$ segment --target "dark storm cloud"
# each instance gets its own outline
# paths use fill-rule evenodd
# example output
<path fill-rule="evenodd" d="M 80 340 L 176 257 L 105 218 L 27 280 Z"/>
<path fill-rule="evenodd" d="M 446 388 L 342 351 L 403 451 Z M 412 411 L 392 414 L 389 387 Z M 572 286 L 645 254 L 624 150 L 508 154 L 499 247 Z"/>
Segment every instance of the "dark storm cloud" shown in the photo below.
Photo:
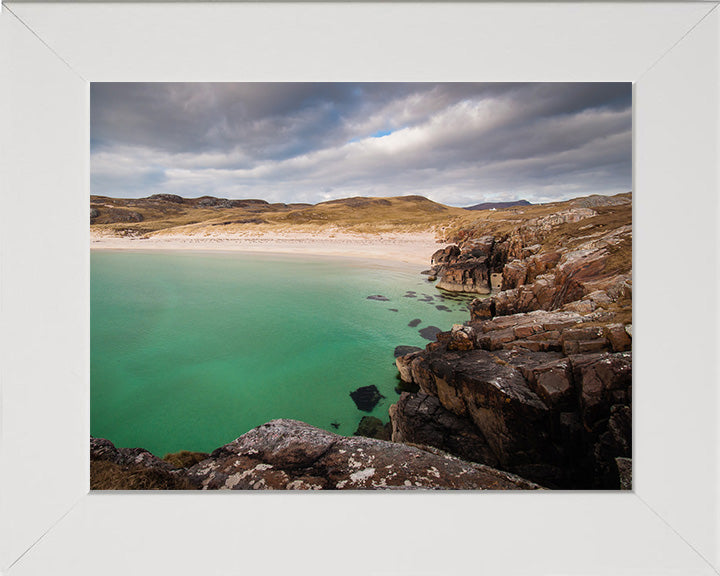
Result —
<path fill-rule="evenodd" d="M 276 201 L 318 201 L 352 195 L 392 195 L 419 193 L 446 203 L 461 205 L 489 199 L 525 199 L 543 201 L 591 193 L 615 193 L 631 189 L 631 87 L 625 84 L 314 84 L 93 84 L 91 89 L 92 193 L 131 197 L 166 191 L 192 197 L 204 194 L 235 197 L 261 197 Z"/>

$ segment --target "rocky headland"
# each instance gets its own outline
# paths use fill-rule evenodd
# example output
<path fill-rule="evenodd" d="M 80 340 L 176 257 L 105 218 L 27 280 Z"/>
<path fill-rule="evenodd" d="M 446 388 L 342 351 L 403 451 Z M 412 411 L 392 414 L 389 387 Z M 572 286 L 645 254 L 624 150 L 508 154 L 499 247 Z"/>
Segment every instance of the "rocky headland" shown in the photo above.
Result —
<path fill-rule="evenodd" d="M 551 488 L 578 489 L 617 489 L 631 486 L 632 336 L 631 194 L 606 198 L 590 197 L 556 205 L 555 211 L 525 219 L 515 210 L 509 222 L 497 221 L 455 231 L 455 243 L 435 253 L 429 273 L 438 277 L 438 288 L 488 295 L 471 301 L 469 321 L 437 335 L 437 340 L 422 350 L 400 356 L 395 360 L 403 383 L 417 387 L 417 392 L 404 392 L 390 410 L 394 441 L 430 445 L 470 460 L 513 472 Z"/>

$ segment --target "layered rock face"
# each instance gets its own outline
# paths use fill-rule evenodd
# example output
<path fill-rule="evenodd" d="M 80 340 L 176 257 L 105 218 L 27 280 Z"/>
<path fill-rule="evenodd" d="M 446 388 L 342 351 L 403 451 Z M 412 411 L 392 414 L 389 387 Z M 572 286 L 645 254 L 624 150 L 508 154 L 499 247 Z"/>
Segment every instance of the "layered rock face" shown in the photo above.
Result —
<path fill-rule="evenodd" d="M 592 202 L 596 209 L 584 207 L 581 199 L 559 204 L 556 210 L 539 217 L 522 218 L 521 213 L 509 213 L 506 220 L 488 221 L 474 228 L 457 231 L 454 236 L 456 243 L 435 252 L 432 257 L 430 275 L 438 278 L 437 287 L 452 292 L 487 294 L 492 292 L 518 290 L 522 285 L 527 288 L 499 299 L 500 312 L 505 314 L 540 309 L 550 310 L 576 300 L 596 290 L 623 290 L 631 277 L 617 269 L 617 251 L 631 242 L 631 195 L 621 195 Z M 504 309 L 511 301 L 517 309 Z M 494 276 L 501 279 L 496 287 L 493 282 Z"/>
<path fill-rule="evenodd" d="M 187 468 L 177 468 L 142 449 L 117 449 L 107 440 L 91 438 L 91 462 L 106 461 L 117 465 L 118 481 L 114 488 L 127 489 L 123 482 L 131 482 L 138 466 L 163 478 L 162 489 L 285 489 L 289 490 L 322 489 L 472 489 L 514 490 L 539 489 L 538 485 L 511 474 L 478 463 L 468 462 L 442 452 L 369 438 L 340 436 L 294 420 L 274 420 L 250 431 L 232 442 L 213 451 L 207 458 Z"/>
<path fill-rule="evenodd" d="M 491 298 L 475 301 L 472 307 L 473 319 L 481 319 L 536 310 L 551 310 L 562 308 L 584 312 L 592 312 L 599 305 L 629 299 L 632 291 L 632 271 L 619 269 L 613 257 L 619 247 L 630 249 L 633 229 L 628 225 L 582 243 L 572 250 L 554 250 L 537 253 L 522 259 L 514 259 L 503 266 L 502 277 L 502 291 Z"/>
<path fill-rule="evenodd" d="M 597 209 L 574 207 L 518 226 L 515 232 L 504 238 L 485 235 L 482 227 L 461 244 L 445 248 L 432 257 L 443 289 L 452 289 L 455 283 L 465 292 L 475 279 L 484 280 L 498 268 L 502 270 L 502 292 L 471 302 L 471 321 L 442 333 L 425 349 L 396 358 L 401 381 L 420 387 L 417 393 L 405 393 L 390 410 L 394 441 L 427 444 L 471 460 L 499 467 L 553 488 L 617 489 L 631 486 L 631 295 L 631 210 L 624 198 L 613 198 L 608 209 L 599 198 L 591 204 Z M 489 291 L 484 283 L 477 292 Z"/>
<path fill-rule="evenodd" d="M 537 351 L 526 348 L 522 339 L 508 340 L 511 336 L 505 329 L 471 332 L 472 347 L 454 350 L 452 333 L 443 333 L 451 338 L 429 346 L 427 351 L 418 352 L 396 359 L 403 378 L 419 386 L 419 392 L 402 394 L 399 402 L 390 408 L 394 441 L 427 444 L 468 459 L 508 470 L 550 487 L 561 488 L 620 488 L 615 458 L 631 458 L 631 351 L 614 352 L 607 338 L 604 351 L 564 354 L 561 343 L 586 344 L 581 340 L 565 340 L 566 336 L 574 338 L 582 327 L 536 332 L 553 338 L 540 343 L 558 342 L 557 351 Z M 544 319 L 553 329 L 567 320 L 546 312 Z M 528 326 L 546 328 L 544 324 L 524 324 Z"/>
<path fill-rule="evenodd" d="M 495 247 L 495 240 L 491 235 L 475 239 L 471 239 L 459 246 L 453 245 L 438 251 L 431 257 L 432 275 L 437 276 L 439 280 L 437 287 L 453 292 L 490 293 L 490 272 L 492 265 L 490 261 Z"/>

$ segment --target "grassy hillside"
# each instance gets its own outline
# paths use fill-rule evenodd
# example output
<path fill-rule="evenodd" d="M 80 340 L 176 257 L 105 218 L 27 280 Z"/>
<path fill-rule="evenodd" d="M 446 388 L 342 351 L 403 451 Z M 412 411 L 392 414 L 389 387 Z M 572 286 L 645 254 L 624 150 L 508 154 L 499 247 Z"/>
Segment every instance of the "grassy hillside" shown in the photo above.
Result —
<path fill-rule="evenodd" d="M 468 211 L 436 203 L 420 196 L 407 196 L 384 198 L 357 197 L 325 202 L 314 205 L 302 204 L 270 204 L 261 200 L 228 200 L 208 197 L 186 199 L 166 194 L 142 199 L 116 199 L 99 196 L 91 196 L 91 230 L 102 235 L 139 236 L 173 234 L 235 234 L 248 232 L 289 231 L 317 231 L 333 229 L 364 233 L 383 232 L 442 231 L 445 227 L 458 225 L 472 216 Z"/>

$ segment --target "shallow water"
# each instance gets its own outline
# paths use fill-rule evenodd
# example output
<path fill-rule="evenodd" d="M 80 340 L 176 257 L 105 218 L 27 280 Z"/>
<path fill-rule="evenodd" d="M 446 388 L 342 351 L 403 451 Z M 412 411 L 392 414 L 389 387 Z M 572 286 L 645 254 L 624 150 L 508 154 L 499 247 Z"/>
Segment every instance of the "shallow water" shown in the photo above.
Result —
<path fill-rule="evenodd" d="M 118 447 L 143 447 L 158 455 L 181 450 L 209 451 L 274 418 L 294 418 L 344 435 L 352 435 L 365 412 L 358 410 L 348 393 L 362 386 L 374 384 L 386 398 L 370 413 L 388 422 L 387 408 L 398 399 L 393 352 L 396 345 L 427 345 L 419 331 L 432 325 L 445 330 L 469 318 L 465 301 L 447 300 L 411 265 L 344 259 L 233 253 L 92 252 L 91 256 L 91 435 L 111 439 Z M 414 318 L 422 321 L 415 327 L 407 326 Z M 378 294 L 390 300 L 367 299 Z M 417 297 L 407 297 L 407 291 L 414 291 Z"/>

